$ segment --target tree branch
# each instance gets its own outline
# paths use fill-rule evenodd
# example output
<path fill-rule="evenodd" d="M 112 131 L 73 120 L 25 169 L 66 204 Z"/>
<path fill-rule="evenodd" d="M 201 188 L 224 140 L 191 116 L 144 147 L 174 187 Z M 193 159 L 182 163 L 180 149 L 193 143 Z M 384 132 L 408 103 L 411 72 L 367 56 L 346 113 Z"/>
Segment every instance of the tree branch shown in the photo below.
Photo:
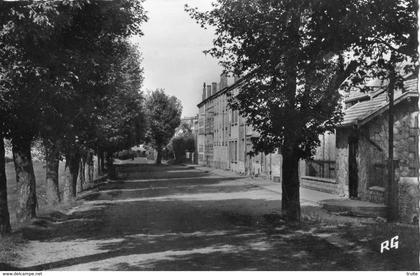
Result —
<path fill-rule="evenodd" d="M 327 91 L 327 93 L 325 94 L 332 95 L 351 74 L 359 66 L 359 62 L 358 62 L 354 60 L 350 62 L 350 63 L 346 68 L 341 70 L 334 75 L 329 83 Z"/>
<path fill-rule="evenodd" d="M 373 43 L 377 43 L 382 44 L 388 48 L 390 50 L 398 53 L 404 55 L 410 56 L 413 54 L 411 54 L 407 51 L 405 51 L 400 48 L 396 48 L 389 43 L 379 38 L 376 38 L 372 40 Z"/>

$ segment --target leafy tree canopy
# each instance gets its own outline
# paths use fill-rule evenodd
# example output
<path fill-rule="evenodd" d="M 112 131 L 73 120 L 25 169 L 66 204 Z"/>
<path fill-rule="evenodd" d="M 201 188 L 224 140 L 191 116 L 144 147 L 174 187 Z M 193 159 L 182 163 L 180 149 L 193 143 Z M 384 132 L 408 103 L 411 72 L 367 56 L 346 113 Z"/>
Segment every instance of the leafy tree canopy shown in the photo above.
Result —
<path fill-rule="evenodd" d="M 175 97 L 166 95 L 163 89 L 157 89 L 147 95 L 145 104 L 146 108 L 146 113 L 148 121 L 148 128 L 147 137 L 153 147 L 157 149 L 161 148 L 167 145 L 169 141 L 174 134 L 176 129 L 180 124 L 181 120 L 182 106 L 179 100 Z"/>
<path fill-rule="evenodd" d="M 96 102 L 104 96 L 105 86 L 109 84 L 108 72 L 111 71 L 109 58 L 115 52 L 120 40 L 134 34 L 141 34 L 140 24 L 147 19 L 140 1 L 129 0 L 109 1 L 41 1 L 1 2 L 1 24 L 0 36 L 1 50 L 0 79 L 2 110 L 9 123 L 5 128 L 16 137 L 19 133 L 37 135 L 40 130 L 44 136 L 50 136 L 66 134 L 69 138 L 74 140 L 77 132 L 80 141 L 80 127 L 85 130 L 91 129 L 90 123 L 96 109 Z"/>
<path fill-rule="evenodd" d="M 112 74 L 112 83 L 110 96 L 103 97 L 100 112 L 97 117 L 97 130 L 95 133 L 98 140 L 97 146 L 108 152 L 116 152 L 120 150 L 127 149 L 135 145 L 139 144 L 145 133 L 145 120 L 143 100 L 143 96 L 140 90 L 143 79 L 143 69 L 140 65 L 141 58 L 139 53 L 136 48 L 126 42 L 125 47 L 121 47 L 119 55 L 114 56 L 116 61 Z"/>

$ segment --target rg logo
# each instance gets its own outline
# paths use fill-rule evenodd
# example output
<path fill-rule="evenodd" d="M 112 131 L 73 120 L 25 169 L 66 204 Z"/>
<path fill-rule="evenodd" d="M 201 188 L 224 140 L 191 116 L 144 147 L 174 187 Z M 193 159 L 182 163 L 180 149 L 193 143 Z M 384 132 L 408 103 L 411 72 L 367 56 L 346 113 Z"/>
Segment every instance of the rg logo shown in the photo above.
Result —
<path fill-rule="evenodd" d="M 398 240 L 399 236 L 396 236 L 391 239 L 392 240 L 387 240 L 381 243 L 381 247 L 380 252 L 382 253 L 385 251 L 383 250 L 388 250 L 388 251 L 393 248 L 398 249 Z"/>

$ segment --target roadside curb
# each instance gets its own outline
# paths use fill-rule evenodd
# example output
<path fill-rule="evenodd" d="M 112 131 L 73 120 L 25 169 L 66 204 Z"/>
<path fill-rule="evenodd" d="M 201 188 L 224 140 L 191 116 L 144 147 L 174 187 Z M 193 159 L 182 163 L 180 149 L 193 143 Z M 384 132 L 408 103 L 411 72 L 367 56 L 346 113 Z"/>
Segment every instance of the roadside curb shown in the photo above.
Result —
<path fill-rule="evenodd" d="M 239 178 L 241 178 L 237 180 L 240 181 L 246 184 L 250 185 L 254 185 L 259 187 L 263 189 L 280 195 L 282 194 L 281 189 L 280 183 L 271 181 L 272 180 L 257 178 L 253 178 L 248 176 L 244 176 L 236 173 L 235 172 L 227 171 L 226 175 L 222 173 L 219 173 L 220 169 L 215 169 L 208 167 L 194 165 L 190 167 L 192 167 L 201 171 L 206 172 L 212 173 L 216 175 L 225 177 L 229 176 L 227 174 L 233 175 L 234 175 Z M 300 198 L 302 204 L 302 202 L 304 202 L 314 204 L 320 207 L 322 207 L 321 202 L 304 198 Z M 269 186 L 272 186 L 276 184 L 277 183 L 279 187 L 279 189 L 272 188 Z M 307 188 L 301 187 L 299 188 L 301 189 L 305 189 Z M 267 182 L 265 183 L 260 183 L 262 182 Z"/>

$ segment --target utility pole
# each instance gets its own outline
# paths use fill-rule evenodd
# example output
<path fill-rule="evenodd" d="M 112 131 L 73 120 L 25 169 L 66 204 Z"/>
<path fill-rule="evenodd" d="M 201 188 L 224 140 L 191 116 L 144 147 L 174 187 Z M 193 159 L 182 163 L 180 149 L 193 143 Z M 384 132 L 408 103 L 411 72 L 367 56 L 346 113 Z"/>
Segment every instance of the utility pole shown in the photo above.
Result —
<path fill-rule="evenodd" d="M 388 70 L 389 74 L 388 95 L 389 100 L 388 133 L 388 182 L 387 191 L 388 199 L 387 197 L 388 207 L 388 221 L 396 221 L 398 218 L 398 186 L 397 188 L 394 182 L 395 180 L 394 171 L 394 158 L 393 149 L 394 135 L 393 131 L 394 127 L 394 93 L 396 77 L 395 70 L 392 55 L 390 63 Z"/>

